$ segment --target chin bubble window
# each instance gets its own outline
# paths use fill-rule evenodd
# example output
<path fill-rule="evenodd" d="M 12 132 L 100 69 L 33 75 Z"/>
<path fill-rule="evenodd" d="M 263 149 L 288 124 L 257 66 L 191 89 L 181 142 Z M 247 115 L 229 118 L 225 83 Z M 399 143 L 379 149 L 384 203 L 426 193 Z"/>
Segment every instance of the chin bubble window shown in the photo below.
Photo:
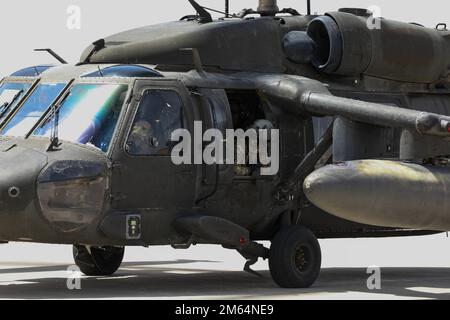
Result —
<path fill-rule="evenodd" d="M 98 162 L 75 160 L 66 160 L 62 161 L 57 161 L 49 165 L 41 174 L 38 179 L 37 194 L 44 218 L 53 225 L 64 231 L 73 231 L 92 223 L 102 211 L 103 206 L 108 183 L 107 175 L 105 173 L 106 168 L 104 163 Z"/>
<path fill-rule="evenodd" d="M 171 136 L 173 131 L 182 128 L 182 103 L 179 96 L 175 91 L 167 90 L 147 90 L 144 93 L 138 107 L 129 135 L 126 146 L 127 152 L 131 155 L 139 156 L 160 155 L 170 155 L 171 149 Z"/>

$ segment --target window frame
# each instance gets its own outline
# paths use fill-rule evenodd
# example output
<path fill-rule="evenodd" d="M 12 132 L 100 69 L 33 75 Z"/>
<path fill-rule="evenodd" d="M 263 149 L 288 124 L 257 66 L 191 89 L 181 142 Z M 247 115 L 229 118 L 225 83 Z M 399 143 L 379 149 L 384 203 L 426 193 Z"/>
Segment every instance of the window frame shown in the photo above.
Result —
<path fill-rule="evenodd" d="M 125 114 L 126 114 L 130 100 L 130 96 L 132 92 L 133 88 L 133 78 L 97 78 L 94 77 L 90 78 L 82 78 L 72 79 L 55 102 L 53 104 L 59 104 L 63 100 L 66 93 L 72 89 L 75 85 L 86 84 L 110 84 L 127 85 L 128 87 L 127 93 L 123 104 L 122 109 L 117 122 L 116 127 L 113 133 L 112 138 L 107 151 L 105 152 L 98 149 L 102 154 L 106 154 L 108 157 L 112 154 L 113 146 L 117 140 L 117 135 L 119 131 L 119 126 L 121 126 Z M 33 133 L 46 117 L 49 112 L 51 112 L 51 105 L 39 120 L 26 136 L 26 139 L 35 137 L 36 138 L 43 138 L 39 137 L 33 136 Z M 74 141 L 69 143 L 75 143 Z"/>
<path fill-rule="evenodd" d="M 64 88 L 60 94 L 46 110 L 40 118 L 27 134 L 23 137 L 24 139 L 35 138 L 41 139 L 44 137 L 39 137 L 33 136 L 33 133 L 46 117 L 51 110 L 52 106 L 61 102 L 68 90 L 71 90 L 74 85 L 81 84 L 122 84 L 128 86 L 127 94 L 115 129 L 107 152 L 99 151 L 100 152 L 108 157 L 111 157 L 112 151 L 118 139 L 117 135 L 118 135 L 122 127 L 125 116 L 127 112 L 133 90 L 135 78 L 115 78 L 117 77 L 110 78 L 106 77 L 102 78 L 94 78 L 96 77 L 70 79 L 65 81 L 53 80 L 42 80 L 42 78 L 26 77 L 5 77 L 0 83 L 1 84 L 5 82 L 31 82 L 32 85 L 26 94 L 22 98 L 15 108 L 4 120 L 0 125 L 0 131 L 9 123 L 11 119 L 28 99 L 29 97 L 35 90 L 39 84 L 64 83 L 66 84 Z"/>
<path fill-rule="evenodd" d="M 118 163 L 125 163 L 140 159 L 157 159 L 166 157 L 170 157 L 170 155 L 141 156 L 135 156 L 129 155 L 126 151 L 126 146 L 129 134 L 131 130 L 137 110 L 137 106 L 141 98 L 141 94 L 147 89 L 171 89 L 177 92 L 181 99 L 182 105 L 183 124 L 184 128 L 192 134 L 194 131 L 194 121 L 201 121 L 201 117 L 196 103 L 193 103 L 191 97 L 193 93 L 189 89 L 180 79 L 172 78 L 134 78 L 129 104 L 120 127 L 120 131 L 117 135 L 117 140 L 111 153 L 111 159 Z"/>
<path fill-rule="evenodd" d="M 14 107 L 4 118 L 0 123 L 0 130 L 4 130 L 3 129 L 9 121 L 12 116 L 16 114 L 18 110 L 22 107 L 22 105 L 34 91 L 40 81 L 40 78 L 34 77 L 4 77 L 0 82 L 0 86 L 6 83 L 24 83 L 31 84 L 30 87 L 23 95 L 19 100 Z"/>
<path fill-rule="evenodd" d="M 24 134 L 23 138 L 27 139 L 34 130 L 37 124 L 41 123 L 42 120 L 54 104 L 58 103 L 58 102 L 71 84 L 71 81 L 66 83 L 62 81 L 42 81 L 39 79 L 35 86 L 31 89 L 30 89 L 28 95 L 27 93 L 26 99 L 23 99 L 20 104 L 18 104 L 14 110 L 6 117 L 4 122 L 1 125 L 0 130 L 3 131 L 7 125 L 11 122 L 12 118 L 20 111 L 31 95 L 35 92 L 39 85 L 54 84 L 60 84 L 64 85 L 62 90 L 50 104 L 48 108 L 43 112 L 43 114 L 32 128 L 28 132 Z M 8 135 L 4 137 L 9 137 Z"/>
<path fill-rule="evenodd" d="M 119 122 L 122 115 L 123 110 L 126 106 L 129 99 L 130 91 L 130 83 L 122 82 L 105 81 L 101 82 L 86 82 L 74 81 L 70 86 L 64 93 L 56 103 L 56 105 L 60 104 L 67 96 L 67 95 L 75 86 L 86 85 L 120 85 L 127 86 L 126 90 L 126 94 L 121 108 L 120 113 L 109 143 L 107 151 L 100 150 L 104 154 L 109 154 L 111 144 L 113 140 L 116 133 L 117 127 Z M 27 134 L 27 138 L 32 137 L 36 137 L 41 138 L 46 136 L 34 135 L 35 131 L 41 126 L 46 119 L 48 114 L 53 111 L 51 109 L 53 105 L 51 105 L 44 114 L 35 125 L 31 131 Z M 59 138 L 63 141 L 66 141 L 77 144 L 86 145 L 84 144 Z"/>
<path fill-rule="evenodd" d="M 145 94 L 149 91 L 162 91 L 171 92 L 175 93 L 178 97 L 180 102 L 180 114 L 179 112 L 181 125 L 180 129 L 185 129 L 185 121 L 184 110 L 185 108 L 182 97 L 178 91 L 173 88 L 161 88 L 147 87 L 140 91 L 140 98 L 138 102 L 137 100 L 136 106 L 133 111 L 132 121 L 131 121 L 127 131 L 124 148 L 124 152 L 131 157 L 165 157 L 170 156 L 170 152 L 168 155 L 164 154 L 133 154 L 129 152 L 128 148 L 128 144 L 131 134 L 133 128 L 142 102 Z"/>

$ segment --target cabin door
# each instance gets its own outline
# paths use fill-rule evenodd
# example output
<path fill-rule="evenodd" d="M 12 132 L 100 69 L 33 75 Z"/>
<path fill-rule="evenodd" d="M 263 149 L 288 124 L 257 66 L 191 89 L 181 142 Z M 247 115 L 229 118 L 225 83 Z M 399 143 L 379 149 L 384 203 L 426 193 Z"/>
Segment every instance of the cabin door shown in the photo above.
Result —
<path fill-rule="evenodd" d="M 187 90 L 179 81 L 161 80 L 137 80 L 134 89 L 133 97 L 121 130 L 120 139 L 113 156 L 114 162 L 112 189 L 114 209 L 158 209 L 191 208 L 194 203 L 196 184 L 195 166 L 186 164 L 176 165 L 172 160 L 171 153 L 175 143 L 171 141 L 171 134 L 178 129 L 188 128 L 193 121 L 192 104 Z"/>

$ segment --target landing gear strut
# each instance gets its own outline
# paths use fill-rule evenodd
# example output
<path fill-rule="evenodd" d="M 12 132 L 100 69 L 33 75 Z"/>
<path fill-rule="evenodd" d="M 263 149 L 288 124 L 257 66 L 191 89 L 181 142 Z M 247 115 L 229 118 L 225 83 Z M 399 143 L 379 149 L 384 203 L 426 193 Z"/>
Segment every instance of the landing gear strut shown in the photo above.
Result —
<path fill-rule="evenodd" d="M 269 257 L 269 267 L 273 279 L 280 287 L 289 288 L 308 288 L 316 281 L 319 275 L 321 266 L 321 251 L 319 243 L 317 239 L 311 231 L 301 226 L 291 226 L 280 230 L 273 240 Z"/>
<path fill-rule="evenodd" d="M 80 245 L 73 245 L 73 254 L 75 263 L 86 276 L 108 276 L 114 274 L 120 266 L 122 262 L 124 254 L 124 247 L 111 247 L 107 246 L 103 247 L 88 247 Z"/>

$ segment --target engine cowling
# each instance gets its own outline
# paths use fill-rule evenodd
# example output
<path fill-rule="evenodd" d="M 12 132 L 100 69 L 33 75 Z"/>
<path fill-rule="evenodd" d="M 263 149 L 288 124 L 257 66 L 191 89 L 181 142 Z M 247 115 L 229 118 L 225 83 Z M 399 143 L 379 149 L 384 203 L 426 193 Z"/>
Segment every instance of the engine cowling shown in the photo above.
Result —
<path fill-rule="evenodd" d="M 435 83 L 441 81 L 446 81 L 449 74 L 450 58 L 450 32 L 444 30 L 430 29 L 419 25 L 384 19 L 380 19 L 379 28 L 370 28 L 367 17 L 344 12 L 331 12 L 313 19 L 308 26 L 306 33 L 307 38 L 297 32 L 297 36 L 291 32 L 285 37 L 284 44 L 285 51 L 289 59 L 298 63 L 308 61 L 320 72 L 348 76 L 355 76 L 363 74 L 392 80 L 422 83 Z M 309 59 L 300 59 L 293 53 L 304 51 L 313 45 L 315 51 Z"/>

